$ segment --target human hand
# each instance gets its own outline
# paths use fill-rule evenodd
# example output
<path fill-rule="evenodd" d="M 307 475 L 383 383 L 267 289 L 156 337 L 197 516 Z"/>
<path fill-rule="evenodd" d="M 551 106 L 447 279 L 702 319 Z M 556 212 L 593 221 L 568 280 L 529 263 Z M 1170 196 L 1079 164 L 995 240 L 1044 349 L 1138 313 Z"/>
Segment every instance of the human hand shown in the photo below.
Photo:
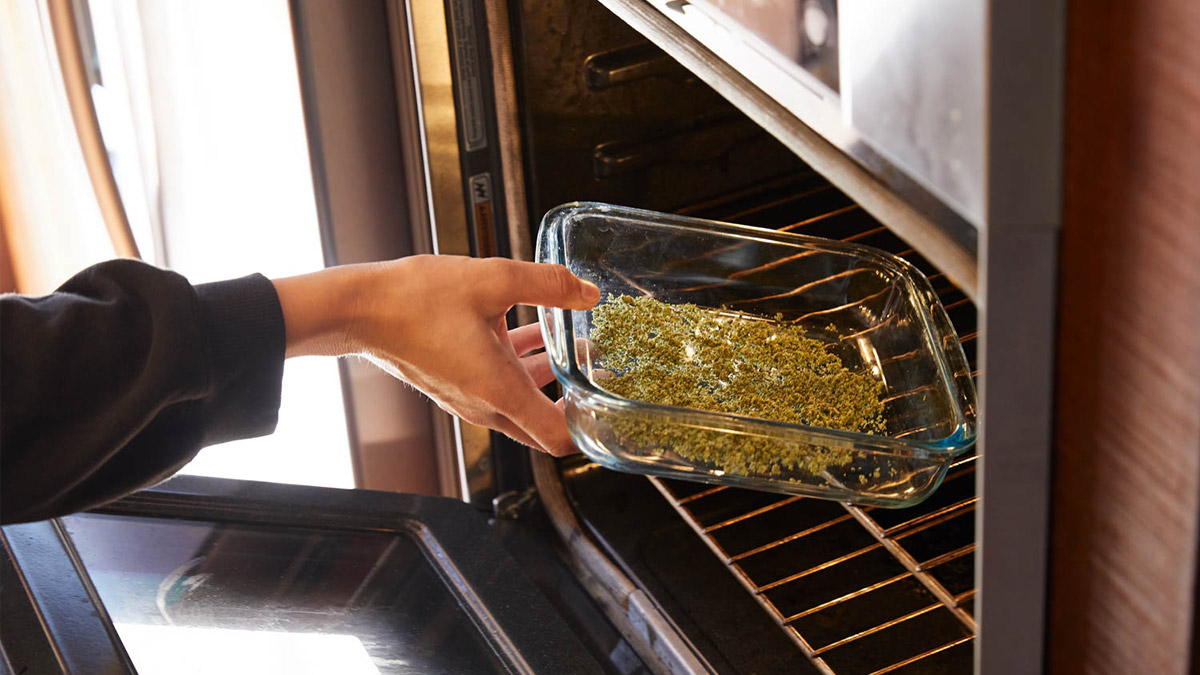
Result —
<path fill-rule="evenodd" d="M 471 423 L 498 430 L 525 444 L 557 456 L 574 452 L 562 410 L 538 390 L 553 380 L 547 354 L 528 355 L 543 346 L 541 333 L 536 323 L 508 331 L 504 315 L 517 303 L 582 310 L 593 307 L 601 298 L 598 288 L 571 275 L 564 267 L 514 261 L 502 258 L 478 259 L 454 256 L 414 256 L 389 262 L 331 268 L 316 273 L 274 281 L 284 313 L 289 356 L 308 354 L 360 354 L 425 393 L 440 407 Z"/>

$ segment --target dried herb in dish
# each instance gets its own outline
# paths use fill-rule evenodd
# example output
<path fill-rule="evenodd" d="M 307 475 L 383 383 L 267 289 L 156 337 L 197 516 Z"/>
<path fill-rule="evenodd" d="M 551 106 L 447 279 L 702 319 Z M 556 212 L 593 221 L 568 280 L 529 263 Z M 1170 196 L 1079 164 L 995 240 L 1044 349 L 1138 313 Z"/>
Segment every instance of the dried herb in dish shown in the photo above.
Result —
<path fill-rule="evenodd" d="M 612 373 L 598 382 L 611 393 L 634 400 L 812 426 L 879 434 L 884 433 L 882 384 L 866 374 L 850 371 L 822 342 L 805 336 L 800 326 L 766 318 L 711 310 L 688 304 L 670 305 L 648 297 L 611 296 L 593 311 L 594 328 L 589 336 L 601 356 L 599 366 Z M 786 441 L 773 437 L 726 434 L 661 422 L 649 417 L 623 415 L 610 420 L 621 441 L 657 447 L 728 473 L 774 475 L 798 472 L 814 474 L 852 462 L 850 449 Z"/>

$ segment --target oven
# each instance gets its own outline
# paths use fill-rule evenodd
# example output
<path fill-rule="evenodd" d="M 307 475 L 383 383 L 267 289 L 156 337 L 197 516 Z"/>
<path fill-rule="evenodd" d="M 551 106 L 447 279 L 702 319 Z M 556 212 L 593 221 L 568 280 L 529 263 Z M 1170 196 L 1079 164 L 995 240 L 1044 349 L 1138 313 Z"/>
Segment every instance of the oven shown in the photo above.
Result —
<path fill-rule="evenodd" d="M 320 631 L 322 619 L 363 622 L 358 637 L 377 664 L 403 661 L 386 646 L 401 643 L 440 668 L 518 672 L 907 674 L 1041 672 L 1044 651 L 1053 327 L 1058 196 L 1063 3 L 829 0 L 753 3 L 724 0 L 376 1 L 349 3 L 290 0 L 319 215 L 329 264 L 428 252 L 529 259 L 540 215 L 564 201 L 602 201 L 868 244 L 907 258 L 930 279 L 958 332 L 980 392 L 981 439 L 926 502 L 904 509 L 886 509 L 610 472 L 579 456 L 556 460 L 445 415 L 362 365 L 342 364 L 349 425 L 360 440 L 404 432 L 422 439 L 446 500 L 180 478 L 92 514 L 6 531 L 0 568 L 7 586 L 61 593 L 95 613 L 10 605 L 10 612 L 49 636 L 28 658 L 128 663 L 112 614 L 169 612 L 169 621 L 208 627 L 251 625 L 257 616 L 247 606 L 232 610 L 222 592 L 285 608 L 278 625 Z M 134 571 L 89 561 L 89 542 L 105 536 L 164 541 L 162 553 Z M 404 467 L 391 465 L 358 444 L 358 486 L 387 489 Z M 443 629 L 434 637 L 389 616 L 427 610 Z M 141 599 L 121 584 L 138 574 L 162 577 Z M 58 560 L 65 582 L 29 570 L 40 555 Z M 423 592 L 405 579 L 441 582 L 448 592 Z M 528 308 L 517 309 L 510 324 L 535 320 Z M 89 627 L 80 645 L 66 635 L 80 624 Z M 179 521 L 201 523 L 195 533 L 176 532 Z M 238 576 L 247 568 L 261 576 L 259 587 Z"/>
<path fill-rule="evenodd" d="M 603 201 L 870 244 L 908 258 L 931 279 L 965 346 L 981 395 L 982 434 L 976 453 L 957 462 L 933 498 L 905 510 L 872 509 L 731 488 L 614 474 L 578 457 L 559 461 L 527 454 L 457 422 L 444 465 L 455 464 L 462 499 L 519 522 L 522 509 L 541 509 L 553 524 L 565 559 L 649 667 L 660 672 L 817 672 L 822 673 L 1039 672 L 1044 644 L 1051 399 L 1063 32 L 1062 3 L 875 3 L 855 0 L 752 3 L 723 1 L 609 0 L 589 3 L 449 2 L 443 7 L 409 3 L 403 22 L 419 113 L 435 244 L 453 251 L 529 258 L 539 216 L 560 202 Z M 485 200 L 501 184 L 505 201 Z"/>
<path fill-rule="evenodd" d="M 643 654 L 667 654 L 662 669 L 766 672 L 774 667 L 830 673 L 917 672 L 1036 672 L 1042 652 L 1048 488 L 1052 321 L 1058 210 L 1062 4 L 819 2 L 751 3 L 606 0 L 600 3 L 446 3 L 446 66 L 439 76 L 420 51 L 442 24 L 415 6 L 409 21 L 422 108 L 428 118 L 453 111 L 462 173 L 444 179 L 470 188 L 482 176 L 502 176 L 511 202 L 494 226 L 509 231 L 508 255 L 529 258 L 528 235 L 549 207 L 571 200 L 605 201 L 867 243 L 907 257 L 932 279 L 965 345 L 982 393 L 980 453 L 956 464 L 944 486 L 925 504 L 901 511 L 871 510 L 724 488 L 615 475 L 579 459 L 559 462 L 533 457 L 533 484 L 581 577 L 597 579 L 595 593 Z M 455 452 L 464 498 L 480 505 L 522 494 L 523 457 L 460 443 Z M 449 222 L 463 222 L 477 244 L 501 237 L 481 235 L 476 196 L 458 197 Z M 450 144 L 426 126 L 432 184 L 455 162 L 431 153 Z M 484 138 L 496 148 L 485 173 L 469 161 Z M 472 100 L 495 102 L 479 122 Z"/>

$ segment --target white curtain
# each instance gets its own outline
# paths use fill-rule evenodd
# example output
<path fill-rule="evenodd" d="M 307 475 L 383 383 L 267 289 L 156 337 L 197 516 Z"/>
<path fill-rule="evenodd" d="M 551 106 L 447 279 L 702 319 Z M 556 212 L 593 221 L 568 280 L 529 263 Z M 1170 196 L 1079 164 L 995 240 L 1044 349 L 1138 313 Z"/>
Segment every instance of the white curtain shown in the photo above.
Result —
<path fill-rule="evenodd" d="M 157 229 L 157 262 L 187 276 L 194 283 L 231 278 L 257 272 L 273 278 L 321 269 L 323 260 L 287 0 L 90 0 L 99 54 L 118 54 L 128 92 L 116 96 L 132 126 L 124 132 L 127 176 L 142 175 L 143 187 L 127 191 L 145 199 L 147 218 Z M 334 359 L 290 359 L 285 368 L 279 427 L 274 435 L 205 449 L 184 473 L 352 488 L 353 482 L 340 379 Z M 105 11 L 115 17 L 107 25 L 117 45 L 105 48 Z M 119 93 L 121 83 L 111 78 L 105 84 Z"/>
<path fill-rule="evenodd" d="M 89 0 L 87 7 L 100 76 L 91 91 L 107 154 L 141 256 L 199 283 L 258 272 L 273 278 L 320 269 L 323 263 L 287 0 Z M 46 294 L 79 269 L 115 256 L 87 171 L 67 100 L 44 0 L 0 0 L 0 227 L 11 254 L 19 291 Z M 334 359 L 290 359 L 286 366 L 279 428 L 273 436 L 206 448 L 184 473 L 352 488 L 353 483 L 340 380 Z"/>

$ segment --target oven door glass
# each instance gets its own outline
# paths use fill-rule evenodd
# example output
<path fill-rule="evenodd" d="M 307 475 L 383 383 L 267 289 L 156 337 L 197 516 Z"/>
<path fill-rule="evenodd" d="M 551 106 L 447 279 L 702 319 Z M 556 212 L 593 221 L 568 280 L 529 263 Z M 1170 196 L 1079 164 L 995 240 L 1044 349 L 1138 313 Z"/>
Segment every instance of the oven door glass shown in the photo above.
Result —
<path fill-rule="evenodd" d="M 419 543 L 403 533 L 349 532 L 319 529 L 270 527 L 115 515 L 79 515 L 63 521 L 137 671 L 144 674 L 192 672 L 417 673 L 507 672 L 428 560 Z"/>

